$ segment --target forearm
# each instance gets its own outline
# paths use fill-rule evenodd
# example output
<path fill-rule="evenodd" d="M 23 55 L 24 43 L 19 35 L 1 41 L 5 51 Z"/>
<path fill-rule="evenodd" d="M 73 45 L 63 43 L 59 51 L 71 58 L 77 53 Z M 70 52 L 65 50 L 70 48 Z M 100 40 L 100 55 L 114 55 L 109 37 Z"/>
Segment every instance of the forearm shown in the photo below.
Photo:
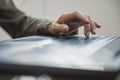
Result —
<path fill-rule="evenodd" d="M 27 16 L 25 16 L 22 20 L 20 24 L 20 26 L 17 32 L 16 33 L 15 38 L 28 36 L 37 35 L 47 36 L 51 35 L 48 30 L 49 24 L 52 23 L 50 20 L 44 19 L 38 19 Z"/>
<path fill-rule="evenodd" d="M 38 19 L 32 18 L 28 16 L 21 11 L 17 9 L 12 1 L 13 0 L 0 0 L 0 25 L 14 38 L 23 37 L 23 36 L 38 35 L 49 35 L 49 33 L 47 29 L 48 25 L 52 22 L 51 21 L 44 19 Z"/>
<path fill-rule="evenodd" d="M 21 20 L 22 17 L 23 19 L 24 13 L 18 10 L 13 3 L 12 0 L 0 0 L 0 24 L 3 28 L 4 29 L 12 36 L 14 36 L 15 30 L 16 32 L 17 27 Z"/>

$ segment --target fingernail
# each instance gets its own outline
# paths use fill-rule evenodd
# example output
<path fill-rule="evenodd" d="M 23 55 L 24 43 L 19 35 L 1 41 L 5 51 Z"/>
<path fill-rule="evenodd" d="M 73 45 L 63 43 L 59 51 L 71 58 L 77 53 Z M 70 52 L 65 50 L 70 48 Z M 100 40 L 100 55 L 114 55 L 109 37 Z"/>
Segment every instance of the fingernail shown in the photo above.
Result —
<path fill-rule="evenodd" d="M 92 34 L 97 34 L 95 32 Z"/>
<path fill-rule="evenodd" d="M 96 34 L 96 29 L 94 29 L 93 32 L 93 34 Z"/>
<path fill-rule="evenodd" d="M 96 34 L 96 29 L 94 29 L 94 34 Z"/>
<path fill-rule="evenodd" d="M 86 35 L 88 37 L 90 33 L 91 32 L 87 32 Z"/>

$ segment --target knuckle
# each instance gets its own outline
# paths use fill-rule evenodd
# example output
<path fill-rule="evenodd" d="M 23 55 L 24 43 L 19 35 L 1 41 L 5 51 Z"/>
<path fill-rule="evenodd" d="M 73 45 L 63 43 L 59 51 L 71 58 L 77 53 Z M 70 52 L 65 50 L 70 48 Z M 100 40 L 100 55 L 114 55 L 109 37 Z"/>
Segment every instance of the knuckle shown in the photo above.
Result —
<path fill-rule="evenodd" d="M 60 23 L 63 18 L 64 18 L 65 14 L 64 14 L 60 16 L 58 20 L 59 20 Z"/>
<path fill-rule="evenodd" d="M 91 16 L 87 15 L 85 16 L 89 19 L 88 20 L 92 21 Z"/>
<path fill-rule="evenodd" d="M 79 12 L 78 11 L 74 11 L 73 14 L 79 14 Z"/>
<path fill-rule="evenodd" d="M 81 14 L 77 11 L 76 11 L 74 12 L 73 13 L 73 14 L 75 17 Z"/>
<path fill-rule="evenodd" d="M 92 18 L 88 15 L 87 16 L 88 18 Z"/>
<path fill-rule="evenodd" d="M 65 14 L 63 14 L 60 16 L 61 18 L 65 16 Z"/>

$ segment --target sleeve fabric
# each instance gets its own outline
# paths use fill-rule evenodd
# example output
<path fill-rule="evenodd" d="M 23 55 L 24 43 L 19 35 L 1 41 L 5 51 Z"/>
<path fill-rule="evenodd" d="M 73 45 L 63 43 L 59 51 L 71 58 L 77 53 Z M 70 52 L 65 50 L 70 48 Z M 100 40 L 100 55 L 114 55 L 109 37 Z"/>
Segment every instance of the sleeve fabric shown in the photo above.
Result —
<path fill-rule="evenodd" d="M 29 16 L 28 16 L 23 12 L 17 9 L 14 4 L 12 0 L 0 0 L 0 24 L 4 30 L 6 30 L 12 38 L 16 38 L 28 36 L 37 35 L 47 35 L 45 36 L 51 35 L 48 31 L 47 29 L 49 24 L 51 23 L 51 21 L 46 19 L 39 19 L 33 18 Z"/>

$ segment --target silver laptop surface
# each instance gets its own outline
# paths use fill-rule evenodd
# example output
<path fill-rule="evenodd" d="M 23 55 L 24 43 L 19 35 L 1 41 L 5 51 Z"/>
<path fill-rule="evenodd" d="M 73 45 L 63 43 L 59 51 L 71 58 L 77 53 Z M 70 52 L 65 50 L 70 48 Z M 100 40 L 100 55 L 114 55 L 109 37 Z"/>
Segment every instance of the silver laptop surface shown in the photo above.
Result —
<path fill-rule="evenodd" d="M 96 72 L 100 75 L 97 76 L 104 74 L 102 73 L 108 73 L 106 74 L 112 73 L 117 74 L 115 73 L 119 73 L 120 69 L 120 36 L 90 36 L 89 38 L 83 37 L 85 36 L 77 37 L 72 37 L 68 39 L 60 39 L 48 37 L 37 36 L 33 36 L 31 37 L 26 37 L 12 40 L 2 41 L 0 43 L 0 64 L 3 66 L 0 66 L 0 70 L 3 71 L 7 71 L 7 70 L 12 73 L 12 71 L 15 72 L 19 73 L 18 70 L 20 69 L 24 70 L 19 72 L 21 73 L 29 74 L 30 69 L 32 68 L 33 71 L 37 73 L 32 73 L 35 74 L 58 74 L 56 75 L 62 74 L 62 69 L 64 75 L 69 75 L 70 71 L 72 71 L 71 75 L 75 74 L 79 75 L 78 76 L 83 73 L 81 71 L 86 71 L 86 73 L 93 72 L 93 73 L 87 74 L 85 75 L 92 75 L 92 77 L 95 71 Z M 83 72 L 84 76 L 85 74 L 85 72 Z M 9 65 L 9 69 L 8 67 Z"/>

